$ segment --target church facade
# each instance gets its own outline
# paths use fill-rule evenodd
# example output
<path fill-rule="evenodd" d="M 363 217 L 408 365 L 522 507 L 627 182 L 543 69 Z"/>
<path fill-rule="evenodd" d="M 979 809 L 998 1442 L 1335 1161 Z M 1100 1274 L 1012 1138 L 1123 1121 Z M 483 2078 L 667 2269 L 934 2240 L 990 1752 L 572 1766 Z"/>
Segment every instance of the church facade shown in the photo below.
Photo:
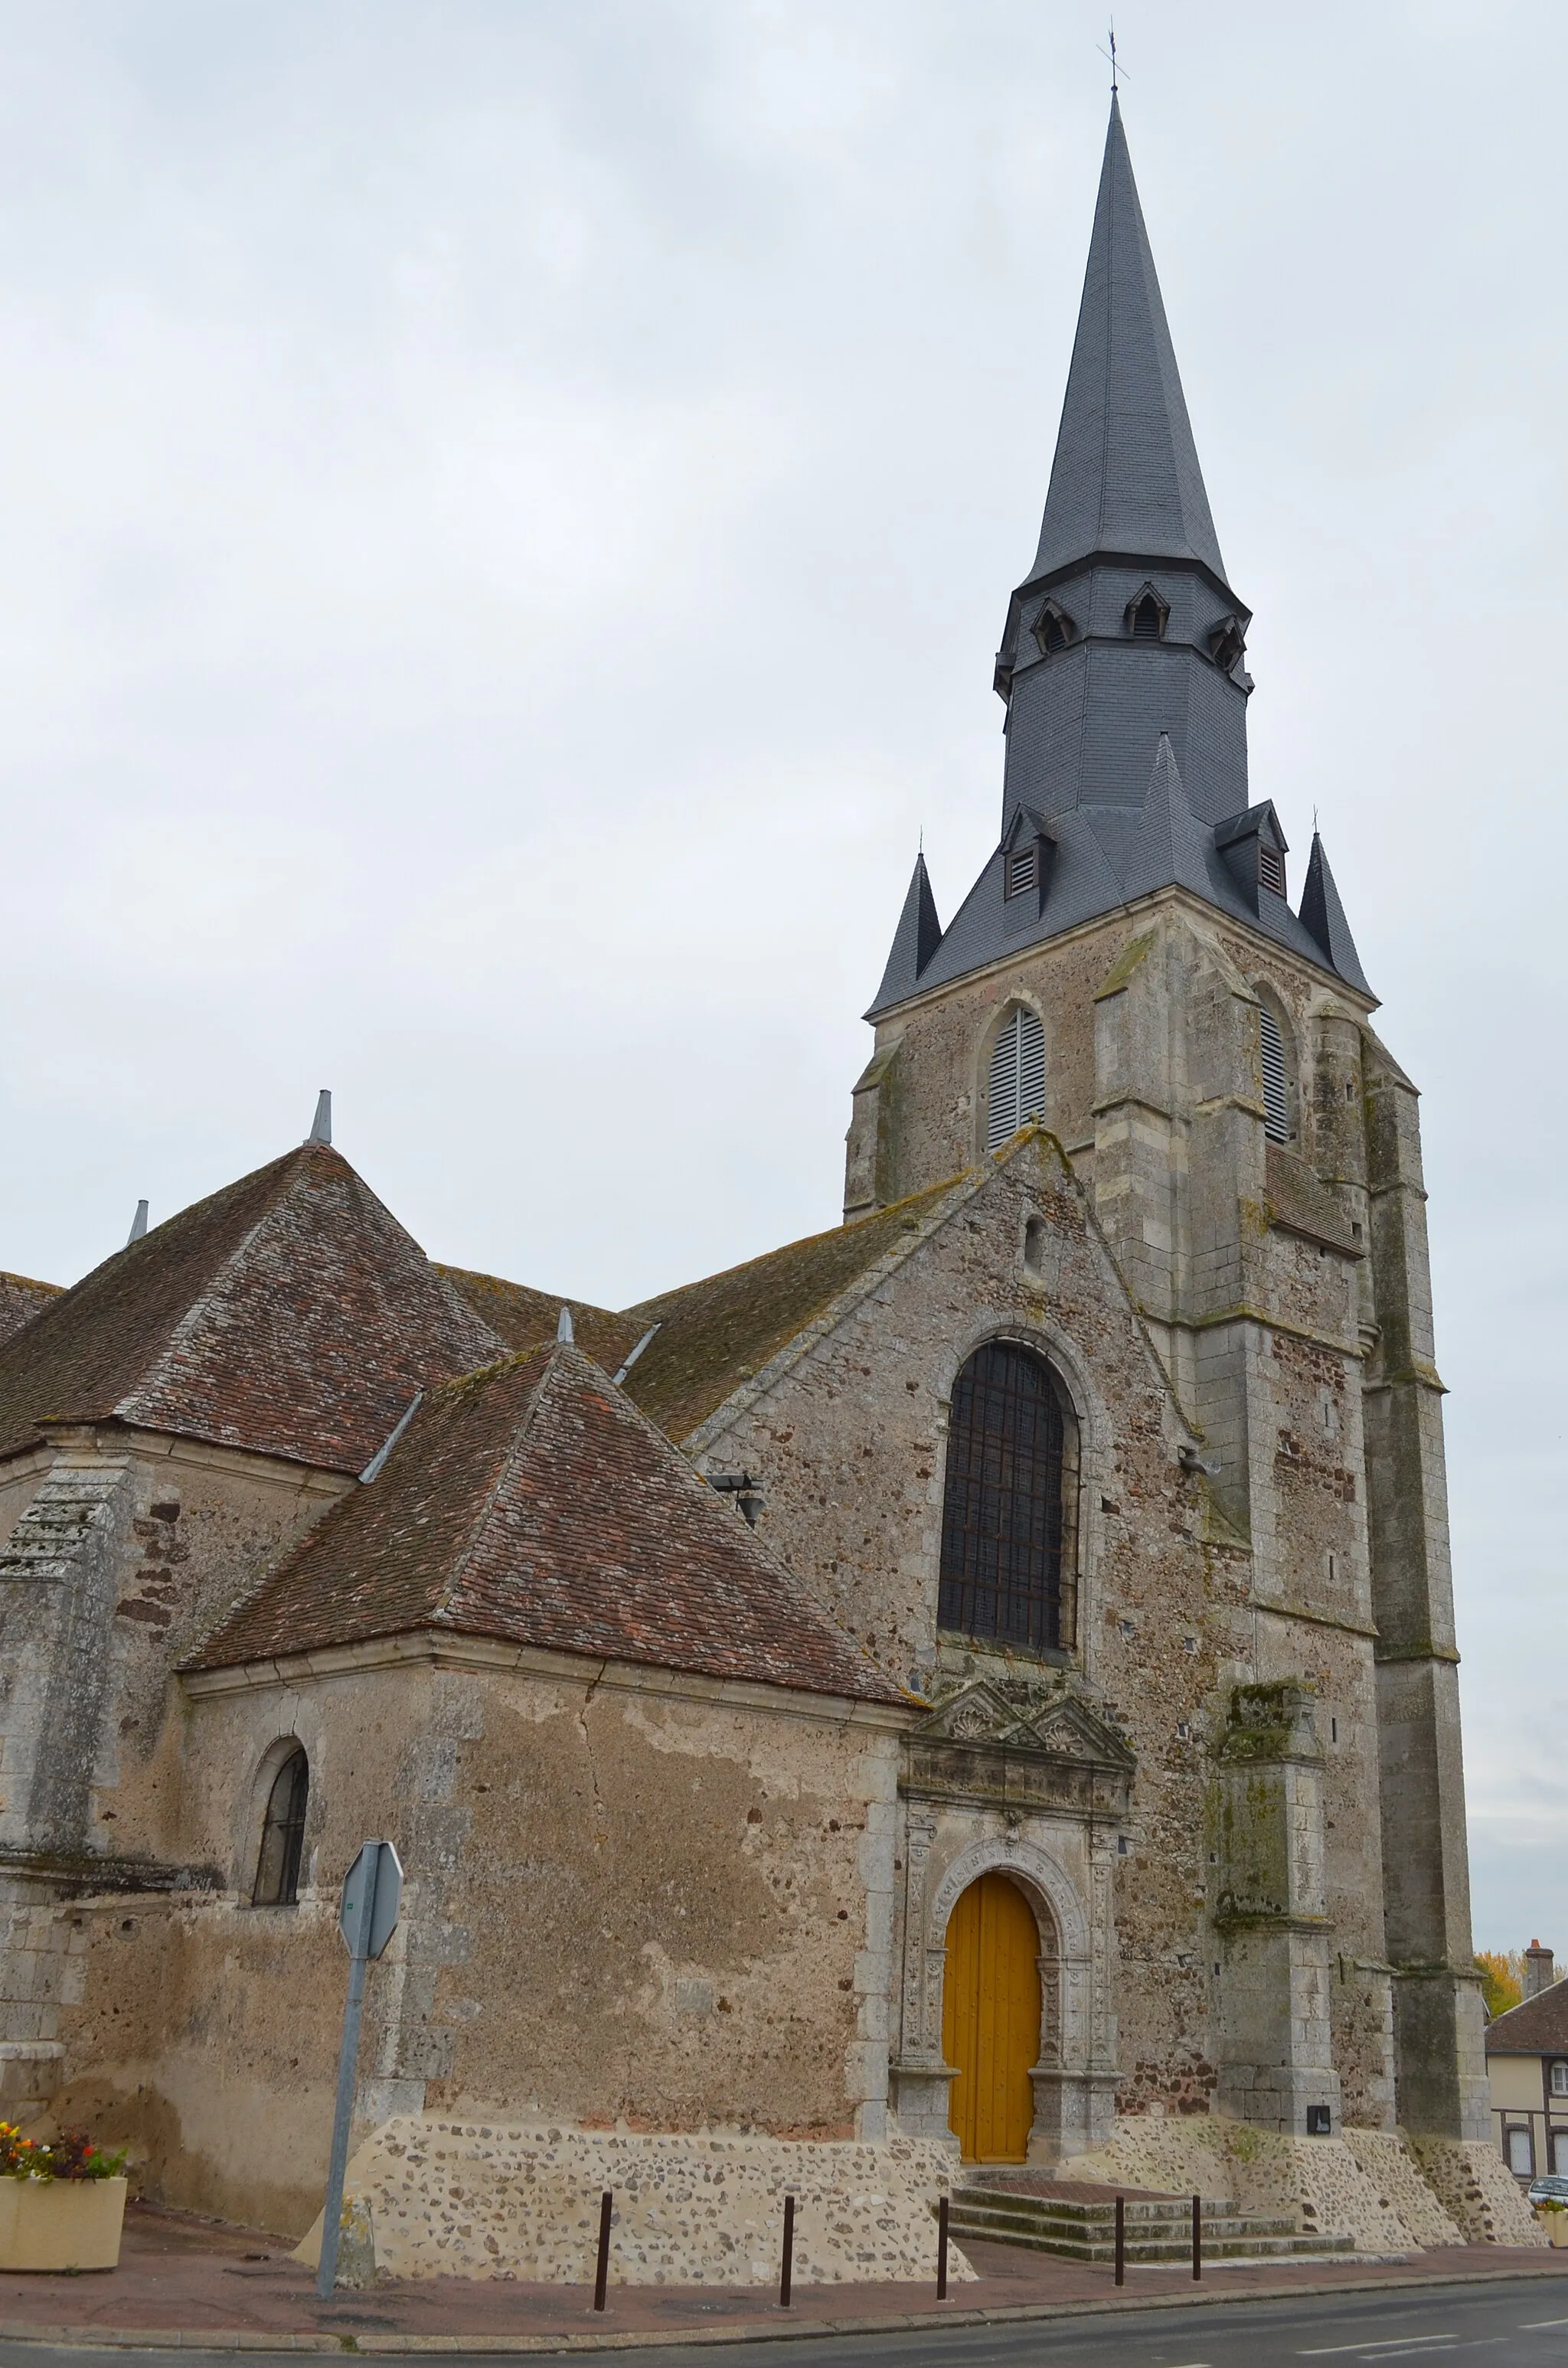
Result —
<path fill-rule="evenodd" d="M 7 1279 L 0 1318 L 0 2082 L 9 2112 L 95 2122 L 132 2148 L 148 2192 L 257 2226 L 302 2228 L 318 2204 L 335 2065 L 341 1876 L 367 1835 L 392 1838 L 408 1873 L 404 1923 L 371 1989 L 358 2117 L 494 2111 L 591 2128 L 939 2139 L 970 2161 L 1057 2161 L 1095 2150 L 1137 2117 L 1222 2115 L 1294 2138 L 1358 2129 L 1484 2141 L 1490 2118 L 1468 1905 L 1457 1676 L 1415 1091 L 1373 1028 L 1374 999 L 1318 839 L 1294 902 L 1281 822 L 1246 776 L 1246 608 L 1229 584 L 1205 493 L 1119 113 L 1113 108 L 1076 340 L 1037 557 L 1009 604 L 995 677 L 1007 729 L 1001 838 L 947 927 L 918 860 L 873 1008 L 874 1052 L 854 1091 L 842 1225 L 619 1315 L 429 1261 L 327 1139 L 330 1130 L 136 1240 L 67 1292 Z"/>

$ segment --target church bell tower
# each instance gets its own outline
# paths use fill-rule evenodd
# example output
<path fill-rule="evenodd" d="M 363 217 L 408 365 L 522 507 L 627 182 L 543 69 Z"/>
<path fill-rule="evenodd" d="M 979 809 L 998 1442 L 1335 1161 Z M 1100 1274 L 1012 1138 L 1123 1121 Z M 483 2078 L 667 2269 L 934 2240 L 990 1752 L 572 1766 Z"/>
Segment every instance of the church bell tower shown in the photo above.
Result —
<path fill-rule="evenodd" d="M 1211 1707 L 1213 2056 L 1224 2110 L 1306 2135 L 1322 2115 L 1452 2137 L 1486 2137 L 1489 2115 L 1471 1943 L 1438 1376 L 1434 1355 L 1416 1092 L 1370 1024 L 1377 1007 L 1317 835 L 1294 897 L 1282 819 L 1247 779 L 1248 609 L 1231 583 L 1207 497 L 1119 108 L 1114 97 L 1074 345 L 1038 548 L 1007 608 L 994 681 L 1007 711 L 1000 839 L 945 928 L 923 858 L 917 860 L 869 1019 L 876 1048 L 855 1089 L 844 1207 L 849 1222 L 995 1157 L 1032 1121 L 1057 1137 L 1201 1451 L 1221 1681 Z M 1312 1833 L 1311 1893 L 1273 1898 L 1237 1801 L 1256 1795 L 1267 1768 L 1290 1823 Z"/>

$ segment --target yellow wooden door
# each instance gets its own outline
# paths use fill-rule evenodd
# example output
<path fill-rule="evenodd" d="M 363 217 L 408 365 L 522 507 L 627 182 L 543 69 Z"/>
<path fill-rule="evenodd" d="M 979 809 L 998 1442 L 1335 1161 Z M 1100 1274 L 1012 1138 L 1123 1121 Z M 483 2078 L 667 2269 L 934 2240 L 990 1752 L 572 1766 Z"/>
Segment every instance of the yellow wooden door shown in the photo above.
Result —
<path fill-rule="evenodd" d="M 1038 2060 L 1040 2027 L 1038 1925 L 1024 1896 L 1005 1874 L 986 1873 L 961 1894 L 948 1926 L 942 2039 L 945 2061 L 958 2071 L 950 2088 L 949 2123 L 967 2161 L 1024 2161 L 1035 2107 L 1029 2070 Z"/>

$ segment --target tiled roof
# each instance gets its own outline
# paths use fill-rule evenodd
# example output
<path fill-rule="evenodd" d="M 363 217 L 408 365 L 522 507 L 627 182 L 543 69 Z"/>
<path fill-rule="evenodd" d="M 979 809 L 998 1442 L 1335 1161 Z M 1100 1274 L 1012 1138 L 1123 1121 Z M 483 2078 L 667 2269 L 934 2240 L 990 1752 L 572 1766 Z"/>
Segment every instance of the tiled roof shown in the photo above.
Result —
<path fill-rule="evenodd" d="M 1270 1141 L 1267 1144 L 1266 1175 L 1268 1220 L 1272 1224 L 1357 1256 L 1363 1254 L 1336 1196 L 1301 1158 Z"/>
<path fill-rule="evenodd" d="M 964 1189 L 960 1178 L 654 1299 L 625 1312 L 633 1338 L 655 1322 L 661 1326 L 628 1378 L 626 1389 L 635 1401 L 673 1440 L 686 1440 L 720 1405 L 892 1249 L 940 1214 L 950 1198 Z"/>
<path fill-rule="evenodd" d="M 477 1271 L 442 1265 L 437 1269 L 515 1353 L 555 1339 L 562 1304 L 570 1308 L 576 1342 L 608 1371 L 615 1371 L 640 1335 L 631 1319 L 604 1309 Z"/>
<path fill-rule="evenodd" d="M 62 1292 L 62 1287 L 0 1270 L 0 1342 L 7 1339 Z"/>
<path fill-rule="evenodd" d="M 192 1657 L 191 1668 L 223 1667 L 433 1629 L 537 1647 L 865 1700 L 902 1702 L 903 1692 L 809 1600 L 734 1511 L 577 1348 L 562 1344 L 506 1360 L 441 1388 L 425 1403 L 377 1479 L 341 1498 L 267 1582 Z"/>
<path fill-rule="evenodd" d="M 1485 2031 L 1486 2054 L 1556 2055 L 1568 2058 L 1568 1979 L 1561 1980 L 1494 2019 Z"/>
<path fill-rule="evenodd" d="M 0 1455 L 30 1444 L 41 1422 L 114 1420 L 342 1471 L 358 1472 L 384 1441 L 416 1392 L 494 1358 L 503 1342 L 441 1277 L 339 1153 L 312 1141 L 186 1210 L 110 1258 L 0 1346 Z"/>

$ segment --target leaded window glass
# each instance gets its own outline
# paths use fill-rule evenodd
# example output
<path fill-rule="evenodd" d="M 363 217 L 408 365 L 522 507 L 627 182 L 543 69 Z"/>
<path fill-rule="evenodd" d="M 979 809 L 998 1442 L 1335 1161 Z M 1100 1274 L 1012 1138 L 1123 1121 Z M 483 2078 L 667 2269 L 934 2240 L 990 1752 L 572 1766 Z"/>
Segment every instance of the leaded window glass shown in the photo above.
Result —
<path fill-rule="evenodd" d="M 946 1474 L 939 1601 L 940 1625 L 964 1634 L 1037 1649 L 1058 1647 L 1062 1641 L 1064 1422 L 1051 1375 L 1040 1359 L 1009 1342 L 991 1342 L 976 1352 L 960 1373 L 953 1390 Z"/>

